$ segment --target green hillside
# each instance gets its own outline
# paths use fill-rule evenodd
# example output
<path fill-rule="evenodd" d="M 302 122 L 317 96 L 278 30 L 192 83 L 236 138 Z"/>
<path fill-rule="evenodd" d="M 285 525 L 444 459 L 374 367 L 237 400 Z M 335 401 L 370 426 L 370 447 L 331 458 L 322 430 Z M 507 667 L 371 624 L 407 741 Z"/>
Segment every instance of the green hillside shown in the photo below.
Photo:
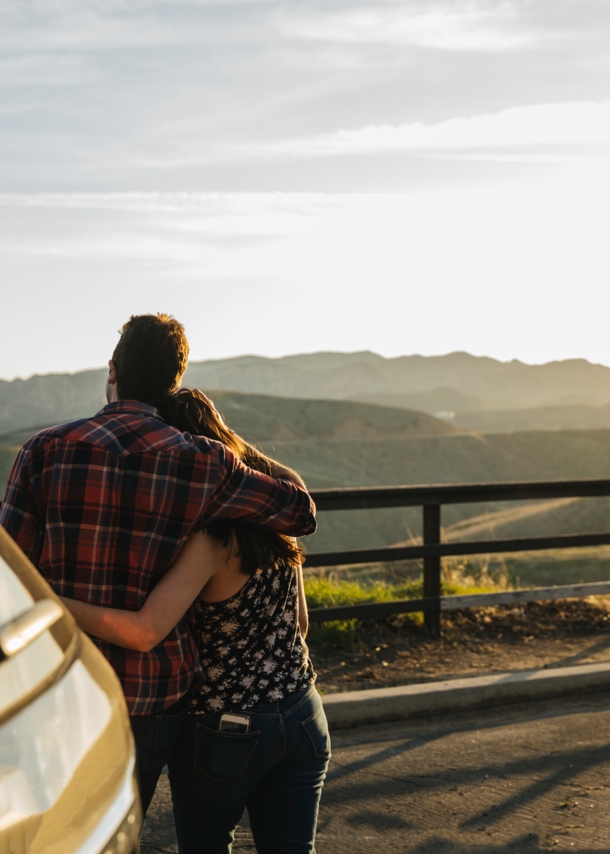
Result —
<path fill-rule="evenodd" d="M 15 457 L 19 449 L 19 445 L 0 444 L 0 495 L 4 496 L 5 487 Z"/>
<path fill-rule="evenodd" d="M 105 383 L 107 375 L 107 369 L 101 369 L 70 374 L 36 375 L 26 380 L 17 379 L 11 382 L 0 381 L 0 435 L 14 430 L 59 423 L 85 416 L 98 411 L 105 402 Z"/>
<path fill-rule="evenodd" d="M 369 392 L 353 396 L 353 400 L 386 406 L 410 409 L 431 413 L 442 411 L 451 411 L 470 415 L 481 411 L 494 409 L 494 405 L 489 401 L 478 396 L 449 388 L 436 388 L 431 390 L 408 394 L 400 394 L 388 392 Z"/>
<path fill-rule="evenodd" d="M 539 407 L 528 409 L 489 411 L 456 411 L 452 423 L 460 429 L 490 432 L 524 431 L 529 430 L 575 430 L 610 429 L 610 406 L 565 406 Z"/>
<path fill-rule="evenodd" d="M 311 487 L 384 485 L 502 481 L 610 478 L 610 431 L 556 431 L 548 433 L 533 431 L 528 433 L 498 434 L 456 434 L 375 441 L 350 440 L 340 441 L 280 441 L 263 444 L 266 450 L 301 472 Z M 376 547 L 403 540 L 421 532 L 421 511 L 415 508 L 384 510 L 332 512 L 320 514 L 319 532 L 307 542 L 311 552 L 333 548 Z M 483 513 L 514 507 L 513 503 L 505 505 L 450 505 L 443 508 L 443 525 L 448 526 Z M 529 532 L 533 523 L 532 519 L 515 524 L 514 535 L 520 536 L 526 525 Z M 603 515 L 588 530 L 605 530 Z M 534 527 L 537 534 L 548 531 L 541 517 Z M 598 506 L 592 501 L 582 503 L 581 508 Z M 582 517 L 573 531 L 584 530 Z M 593 511 L 583 509 L 584 518 Z"/>
<path fill-rule="evenodd" d="M 449 421 L 460 430 L 488 432 L 506 432 L 536 430 L 577 430 L 610 429 L 610 405 L 569 405 L 539 406 L 517 409 L 498 407 L 489 400 L 445 388 L 439 388 L 431 391 L 414 394 L 371 393 L 356 396 L 352 399 L 377 405 L 420 411 L 432 414 L 454 415 Z"/>
<path fill-rule="evenodd" d="M 485 434 L 452 433 L 444 435 L 389 438 L 372 441 L 356 439 L 336 440 L 284 440 L 263 443 L 265 448 L 302 472 L 310 486 L 319 488 L 343 485 L 411 484 L 592 478 L 610 478 L 610 431 L 532 431 L 523 433 Z"/>
<path fill-rule="evenodd" d="M 610 430 L 488 433 L 461 433 L 449 424 L 425 414 L 353 402 L 294 399 L 220 391 L 213 396 L 230 425 L 246 437 L 259 443 L 266 451 L 301 472 L 311 488 L 351 486 L 597 478 L 610 478 Z M 531 505 L 456 505 L 443 507 L 443 526 L 461 537 L 512 536 L 606 530 L 610 501 L 584 500 Z M 403 541 L 421 533 L 421 512 L 419 508 L 321 513 L 318 533 L 306 542 L 311 552 L 329 549 L 381 546 Z M 0 437 L 0 476 L 4 482 L 18 446 L 29 437 L 31 430 L 20 430 Z M 468 526 L 460 531 L 456 526 L 468 521 Z"/>
<path fill-rule="evenodd" d="M 236 432 L 250 441 L 259 442 L 281 440 L 327 440 L 399 438 L 429 435 L 443 435 L 455 433 L 457 428 L 444 421 L 425 413 L 345 401 L 294 399 L 262 395 L 252 395 L 222 391 L 209 393 L 224 418 Z M 0 442 L 10 445 L 21 445 L 33 434 L 54 422 L 49 422 L 29 428 L 12 430 L 0 436 Z"/>
<path fill-rule="evenodd" d="M 294 399 L 263 395 L 251 395 L 220 391 L 210 393 L 216 405 L 232 428 L 243 437 L 255 441 L 317 440 L 379 439 L 452 434 L 456 429 L 448 423 L 421 412 L 390 408 L 348 401 Z"/>

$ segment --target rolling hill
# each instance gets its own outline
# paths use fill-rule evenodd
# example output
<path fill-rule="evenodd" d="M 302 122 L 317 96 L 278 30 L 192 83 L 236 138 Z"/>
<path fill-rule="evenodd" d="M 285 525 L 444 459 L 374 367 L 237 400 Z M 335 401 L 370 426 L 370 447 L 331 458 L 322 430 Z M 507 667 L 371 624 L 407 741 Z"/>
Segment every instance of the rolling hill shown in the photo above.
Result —
<path fill-rule="evenodd" d="M 0 381 L 0 434 L 28 428 L 59 423 L 79 418 L 98 411 L 105 402 L 105 385 L 107 374 L 105 369 L 68 374 L 36 375 L 26 380 Z"/>
<path fill-rule="evenodd" d="M 442 411 L 460 413 L 477 413 L 495 409 L 493 403 L 478 396 L 449 388 L 437 388 L 432 390 L 409 394 L 399 394 L 387 392 L 372 392 L 355 395 L 349 399 L 379 405 L 416 410 L 431 413 Z"/>
<path fill-rule="evenodd" d="M 455 433 L 457 429 L 447 422 L 421 412 L 383 407 L 350 401 L 296 399 L 221 391 L 212 393 L 216 405 L 227 421 L 240 435 L 257 442 L 281 440 L 327 440 L 368 439 L 373 440 L 430 435 L 445 435 Z"/>
<path fill-rule="evenodd" d="M 610 368 L 578 359 L 539 365 L 527 365 L 517 361 L 507 362 L 461 353 L 435 357 L 409 356 L 387 359 L 370 352 L 355 353 L 318 353 L 273 359 L 254 356 L 190 363 L 185 380 L 186 385 L 195 385 L 212 392 L 227 391 L 292 398 L 352 401 L 427 412 L 454 411 L 458 428 L 482 430 L 594 428 L 610 427 Z M 72 374 L 37 375 L 26 380 L 0 381 L 0 433 L 78 418 L 94 412 L 104 403 L 105 368 Z M 510 411 L 504 420 L 497 410 Z"/>
<path fill-rule="evenodd" d="M 231 427 L 248 440 L 258 442 L 281 440 L 297 440 L 374 439 L 453 434 L 457 429 L 450 424 L 425 413 L 377 406 L 349 401 L 323 401 L 274 397 L 267 395 L 252 395 L 230 392 L 214 392 L 215 404 Z M 19 428 L 0 434 L 0 443 L 20 446 L 34 433 L 54 422 L 30 428 Z"/>
<path fill-rule="evenodd" d="M 311 488 L 346 486 L 594 478 L 610 478 L 610 430 L 552 431 L 529 431 L 498 433 L 463 433 L 446 422 L 421 413 L 347 401 L 322 401 L 222 392 L 214 393 L 216 403 L 234 429 L 285 463 L 300 471 Z M 321 513 L 319 532 L 307 544 L 315 552 L 332 548 L 370 547 L 400 541 L 421 531 L 421 514 L 418 508 L 375 511 Z M 601 502 L 583 502 L 543 513 L 496 517 L 494 524 L 516 536 L 534 532 L 602 530 L 607 526 Z M 447 528 L 481 515 L 514 509 L 514 505 L 456 505 L 443 508 L 443 523 Z M 0 435 L 0 476 L 5 480 L 18 448 L 33 431 L 25 429 Z"/>
<path fill-rule="evenodd" d="M 356 439 L 340 441 L 320 440 L 262 442 L 264 449 L 301 472 L 310 487 L 386 485 L 443 483 L 610 478 L 610 431 L 533 431 L 524 433 L 490 434 L 452 434 L 390 439 L 374 442 Z M 421 533 L 421 511 L 415 508 L 334 512 L 320 514 L 318 533 L 308 543 L 309 550 L 320 551 L 332 548 L 376 547 L 403 540 Z M 557 527 L 565 522 L 564 533 L 607 529 L 610 522 L 598 508 L 602 499 L 581 503 L 582 513 L 547 527 L 547 518 L 526 516 L 511 529 L 511 536 L 526 536 L 535 520 L 534 530 L 540 534 L 557 532 Z M 450 505 L 442 510 L 443 525 L 448 527 L 481 514 L 515 508 L 514 503 Z"/>
<path fill-rule="evenodd" d="M 451 423 L 464 430 L 503 432 L 510 431 L 584 429 L 610 429 L 610 405 L 596 406 L 565 406 L 539 407 L 528 409 L 485 411 L 456 411 Z"/>

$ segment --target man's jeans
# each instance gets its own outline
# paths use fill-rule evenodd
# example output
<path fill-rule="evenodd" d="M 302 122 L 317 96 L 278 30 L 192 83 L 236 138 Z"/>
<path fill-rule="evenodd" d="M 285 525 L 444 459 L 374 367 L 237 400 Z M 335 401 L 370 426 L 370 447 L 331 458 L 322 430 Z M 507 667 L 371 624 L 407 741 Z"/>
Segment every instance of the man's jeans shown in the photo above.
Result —
<path fill-rule="evenodd" d="M 132 716 L 130 721 L 135 743 L 137 772 L 143 811 L 146 811 L 152 799 L 158 780 L 163 768 L 172 758 L 186 714 L 186 702 L 184 698 L 158 715 Z"/>
<path fill-rule="evenodd" d="M 318 693 L 313 686 L 273 704 L 244 711 L 252 720 L 248 734 L 233 734 L 217 731 L 221 714 L 187 715 L 172 759 L 168 764 L 180 854 L 229 854 L 235 830 L 246 805 L 258 854 L 315 854 L 314 841 L 319 802 L 330 755 L 330 741 L 326 719 Z"/>

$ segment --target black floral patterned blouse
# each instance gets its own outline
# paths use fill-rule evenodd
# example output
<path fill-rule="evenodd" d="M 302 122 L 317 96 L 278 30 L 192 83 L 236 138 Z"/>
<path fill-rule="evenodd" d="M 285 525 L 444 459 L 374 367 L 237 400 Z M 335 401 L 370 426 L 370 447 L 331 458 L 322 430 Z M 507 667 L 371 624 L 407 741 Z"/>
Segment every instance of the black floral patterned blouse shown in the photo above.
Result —
<path fill-rule="evenodd" d="M 199 652 L 203 673 L 202 681 L 192 689 L 189 712 L 197 714 L 243 709 L 267 705 L 288 695 L 302 690 L 315 682 L 316 676 L 298 625 L 298 599 L 297 574 L 293 567 L 280 567 L 256 571 L 238 593 L 223 602 L 210 603 L 197 599 L 191 612 L 191 627 Z"/>

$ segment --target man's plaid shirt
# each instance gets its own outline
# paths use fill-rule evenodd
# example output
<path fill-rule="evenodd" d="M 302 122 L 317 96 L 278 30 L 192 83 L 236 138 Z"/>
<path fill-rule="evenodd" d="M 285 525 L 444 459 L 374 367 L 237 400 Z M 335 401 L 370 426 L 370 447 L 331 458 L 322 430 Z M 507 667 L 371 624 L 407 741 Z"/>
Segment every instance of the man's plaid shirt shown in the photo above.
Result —
<path fill-rule="evenodd" d="M 205 521 L 216 519 L 243 519 L 295 536 L 315 531 L 314 506 L 306 492 L 286 481 L 278 481 L 246 468 L 223 444 L 181 433 L 163 423 L 154 407 L 132 400 L 108 404 L 93 418 L 44 430 L 25 443 L 14 464 L 0 515 L 0 522 L 58 594 L 95 604 L 138 611 L 148 595 L 193 531 Z M 184 618 L 161 644 L 146 654 L 98 641 L 98 646 L 121 678 L 130 715 L 158 714 L 186 693 L 199 666 L 195 646 Z"/>

